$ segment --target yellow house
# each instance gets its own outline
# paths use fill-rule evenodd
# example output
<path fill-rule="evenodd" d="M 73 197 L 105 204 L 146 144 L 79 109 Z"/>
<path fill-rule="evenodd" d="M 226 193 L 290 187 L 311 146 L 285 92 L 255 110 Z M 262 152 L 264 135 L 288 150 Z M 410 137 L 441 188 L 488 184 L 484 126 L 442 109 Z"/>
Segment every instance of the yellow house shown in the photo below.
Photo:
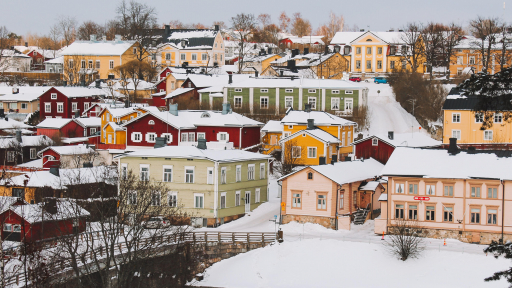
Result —
<path fill-rule="evenodd" d="M 184 82 L 188 77 L 188 75 L 187 74 L 175 73 L 171 73 L 166 76 L 166 90 L 168 94 L 172 92 L 181 87 Z"/>
<path fill-rule="evenodd" d="M 139 107 L 120 108 L 112 107 L 105 107 L 98 116 L 101 118 L 101 142 L 108 144 L 126 144 L 126 130 L 121 128 L 124 128 L 118 125 L 127 122 L 143 114 L 147 113 L 146 109 Z"/>
<path fill-rule="evenodd" d="M 157 64 L 163 67 L 168 66 L 172 66 L 176 67 L 180 66 L 184 67 L 188 66 L 193 67 L 204 67 L 223 66 L 225 61 L 225 52 L 224 41 L 220 32 L 216 30 L 208 29 L 171 29 L 165 34 L 169 35 L 166 40 L 169 42 L 158 45 L 155 60 Z"/>
<path fill-rule="evenodd" d="M 283 126 L 281 125 L 281 121 L 270 120 L 262 127 L 261 132 L 262 153 L 267 155 L 271 155 L 274 151 L 281 151 L 281 147 L 279 142 L 283 136 Z"/>
<path fill-rule="evenodd" d="M 500 113 L 495 113 L 491 111 L 487 111 L 485 115 L 474 111 L 479 100 L 478 96 L 471 96 L 449 95 L 446 100 L 443 106 L 444 123 L 443 124 L 443 144 L 449 144 L 449 138 L 456 138 L 458 144 L 499 144 L 512 143 L 512 123 L 505 121 L 504 116 Z M 492 120 L 492 126 L 484 130 L 481 129 L 485 118 Z"/>
<path fill-rule="evenodd" d="M 262 74 L 271 64 L 271 62 L 276 61 L 281 58 L 282 58 L 280 55 L 276 54 L 265 54 L 267 55 L 262 55 L 251 57 L 247 59 L 244 60 L 244 64 L 245 68 L 243 72 L 241 73 L 248 74 L 253 74 L 255 69 L 257 70 L 259 74 Z"/>
<path fill-rule="evenodd" d="M 331 45 L 340 45 L 340 51 L 350 62 L 350 72 L 355 73 L 370 74 L 380 74 L 393 72 L 395 70 L 405 69 L 410 70 L 411 66 L 404 58 L 410 59 L 411 47 L 403 39 L 407 37 L 406 32 L 401 31 L 397 32 L 392 31 L 384 32 L 367 31 L 365 32 L 337 32 L 331 41 Z M 427 69 L 423 64 L 425 59 L 419 59 L 417 72 L 424 73 Z"/>
<path fill-rule="evenodd" d="M 116 35 L 114 41 L 101 40 L 97 40 L 95 35 L 91 35 L 91 41 L 75 41 L 62 52 L 64 59 L 63 68 L 64 80 L 68 80 L 70 84 L 78 84 L 82 79 L 89 83 L 95 79 L 110 79 L 117 78 L 120 76 L 115 74 L 111 71 L 114 67 L 122 65 L 137 58 L 139 44 L 135 41 L 131 41 L 121 40 L 121 35 Z"/>

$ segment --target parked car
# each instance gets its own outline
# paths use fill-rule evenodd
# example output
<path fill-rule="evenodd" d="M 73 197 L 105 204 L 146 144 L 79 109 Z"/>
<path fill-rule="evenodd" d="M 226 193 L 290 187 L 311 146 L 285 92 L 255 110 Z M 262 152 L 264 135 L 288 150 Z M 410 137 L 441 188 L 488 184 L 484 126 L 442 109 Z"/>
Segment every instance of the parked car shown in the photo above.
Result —
<path fill-rule="evenodd" d="M 375 77 L 374 82 L 374 83 L 381 84 L 386 84 L 388 83 L 386 78 L 382 77 Z"/>
<path fill-rule="evenodd" d="M 361 78 L 359 77 L 351 77 L 350 76 L 349 81 L 357 82 L 361 82 Z"/>
<path fill-rule="evenodd" d="M 147 228 L 148 229 L 165 228 L 170 226 L 170 220 L 164 217 L 157 216 L 155 217 L 151 217 L 146 221 L 143 223 L 143 227 Z"/>

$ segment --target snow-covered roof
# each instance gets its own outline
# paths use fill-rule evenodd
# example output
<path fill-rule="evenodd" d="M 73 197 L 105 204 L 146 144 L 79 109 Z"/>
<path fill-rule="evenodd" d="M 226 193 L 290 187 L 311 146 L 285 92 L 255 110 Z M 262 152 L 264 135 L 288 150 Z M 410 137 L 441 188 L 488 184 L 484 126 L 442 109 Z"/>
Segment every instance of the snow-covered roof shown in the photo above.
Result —
<path fill-rule="evenodd" d="M 53 150 L 55 152 L 60 155 L 77 155 L 90 153 L 94 151 L 92 148 L 87 147 L 87 145 L 83 144 L 77 144 L 79 145 L 61 146 L 54 146 L 48 147 L 42 150 L 38 153 L 38 155 L 42 155 L 45 151 L 49 150 Z"/>
<path fill-rule="evenodd" d="M 140 150 L 118 156 L 119 158 L 130 157 L 147 157 L 170 158 L 202 159 L 220 162 L 233 162 L 253 160 L 260 160 L 269 159 L 271 156 L 239 150 L 204 150 L 191 146 L 167 146 L 161 148 Z"/>
<path fill-rule="evenodd" d="M 67 87 L 59 86 L 52 87 L 56 89 L 67 97 L 86 97 L 99 96 L 103 96 L 107 95 L 107 93 L 101 89 L 97 88 L 87 87 L 73 87 L 65 86 Z"/>
<path fill-rule="evenodd" d="M 114 89 L 119 90 L 135 90 L 135 86 L 138 91 L 144 90 L 151 90 L 156 89 L 156 87 L 154 83 L 153 83 L 138 79 L 135 82 L 137 83 L 134 83 L 133 79 L 128 79 L 126 84 L 122 84 L 119 80 L 112 80 L 115 81 L 115 82 L 113 86 Z M 95 83 L 90 84 L 94 86 Z"/>
<path fill-rule="evenodd" d="M 383 134 L 373 135 L 364 138 L 353 142 L 351 145 L 355 145 L 369 139 L 378 138 L 380 142 L 381 140 L 389 144 L 394 147 L 401 147 L 399 146 L 408 147 L 428 147 L 437 146 L 442 144 L 442 142 L 431 138 L 428 134 L 424 133 L 394 133 L 393 140 L 389 139 L 388 136 Z"/>
<path fill-rule="evenodd" d="M 232 84 L 228 84 L 228 81 L 217 83 L 217 85 L 224 85 L 224 87 L 237 88 L 246 88 L 257 87 L 270 88 L 268 87 L 277 88 L 300 88 L 323 89 L 341 89 L 348 90 L 352 89 L 354 90 L 365 89 L 365 87 L 358 85 L 353 82 L 343 80 L 323 79 L 294 79 L 294 80 L 287 78 L 270 78 L 261 77 L 257 78 L 250 78 L 244 81 L 236 81 L 234 80 Z"/>
<path fill-rule="evenodd" d="M 63 64 L 64 62 L 64 56 L 62 56 L 49 60 L 48 60 L 43 63 L 48 64 Z"/>
<path fill-rule="evenodd" d="M 333 44 L 349 45 L 352 41 L 360 36 L 366 32 L 337 32 L 332 39 L 330 43 Z"/>
<path fill-rule="evenodd" d="M 202 38 L 206 37 L 208 38 L 215 37 L 218 31 L 212 30 L 193 30 L 191 31 L 181 31 L 173 32 L 170 37 L 168 37 L 169 40 L 173 39 L 181 39 L 198 38 Z"/>
<path fill-rule="evenodd" d="M 229 81 L 229 75 L 213 75 L 193 74 L 189 74 L 188 77 L 194 84 L 197 88 L 202 87 L 209 87 L 213 86 L 224 85 L 223 84 L 227 86 Z M 249 79 L 250 75 L 241 74 L 232 75 L 233 84 L 238 83 L 243 83 L 244 81 Z"/>
<path fill-rule="evenodd" d="M 186 119 L 192 124 L 196 126 L 231 126 L 235 127 L 248 126 L 263 126 L 263 123 L 259 122 L 235 112 L 224 114 L 220 111 L 198 110 L 180 110 L 177 117 L 182 116 Z"/>
<path fill-rule="evenodd" d="M 7 120 L 4 118 L 0 118 L 0 130 L 9 129 L 13 129 L 34 128 L 31 126 L 18 121 L 11 119 Z"/>
<path fill-rule="evenodd" d="M 244 61 L 245 63 L 250 62 L 257 62 L 255 63 L 261 62 L 269 58 L 275 57 L 277 58 L 281 58 L 279 55 L 275 54 L 268 54 L 264 55 L 259 55 L 251 57 L 249 57 L 246 59 L 244 59 Z"/>
<path fill-rule="evenodd" d="M 21 203 L 27 204 L 27 202 L 18 197 L 6 196 L 0 196 L 0 213 L 2 213 L 10 208 L 11 206 L 12 205 L 19 201 L 21 201 Z"/>
<path fill-rule="evenodd" d="M 170 99 L 174 97 L 185 93 L 191 91 L 195 89 L 193 88 L 179 88 L 168 94 L 167 95 L 164 99 Z"/>
<path fill-rule="evenodd" d="M 10 50 L 6 49 L 1 51 L 2 57 L 8 57 L 25 58 L 31 58 L 31 57 L 19 52 L 15 50 Z"/>
<path fill-rule="evenodd" d="M 121 117 L 139 111 L 138 107 L 131 107 L 125 108 L 123 104 L 123 107 L 112 107 L 108 106 L 104 107 L 112 116 L 113 117 Z"/>
<path fill-rule="evenodd" d="M 97 117 L 91 117 L 87 118 L 75 118 L 74 120 L 75 122 L 79 122 L 83 127 L 94 127 L 101 126 L 101 118 Z"/>
<path fill-rule="evenodd" d="M 52 144 L 53 142 L 49 137 L 45 135 L 25 136 L 21 135 L 22 141 L 20 144 L 15 137 L 0 137 L 0 148 L 6 148 L 13 147 L 16 145 L 20 145 L 25 147 L 30 146 L 43 146 L 43 145 L 47 146 Z"/>
<path fill-rule="evenodd" d="M 341 141 L 337 138 L 321 129 L 315 128 L 316 129 L 308 130 L 301 130 L 294 133 L 286 137 L 282 138 L 279 142 L 282 143 L 301 135 L 308 134 L 313 137 L 325 143 L 340 143 Z"/>
<path fill-rule="evenodd" d="M 332 165 L 326 165 L 310 166 L 304 167 L 295 172 L 284 176 L 277 180 L 282 180 L 306 168 L 311 168 L 324 176 L 341 185 L 358 181 L 362 181 L 373 178 L 380 175 L 384 165 L 372 158 L 363 161 L 359 160 L 351 161 L 337 162 Z"/>
<path fill-rule="evenodd" d="M 482 178 L 493 179 L 512 180 L 512 158 L 508 157 L 499 157 L 495 154 L 491 152 L 470 154 L 463 151 L 455 155 L 448 153 L 446 149 L 429 149 L 398 147 L 394 151 L 382 172 L 383 176 L 404 176 L 430 178 L 459 179 Z"/>
<path fill-rule="evenodd" d="M 288 112 L 288 114 L 280 121 L 284 125 L 291 125 L 295 124 L 306 125 L 309 118 L 310 119 L 314 119 L 314 125 L 319 125 L 324 126 L 328 125 L 347 126 L 357 126 L 357 123 L 345 119 L 331 114 L 323 111 L 313 111 L 309 112 L 303 111 L 295 111 L 293 110 Z"/>
<path fill-rule="evenodd" d="M 66 125 L 70 122 L 74 120 L 73 119 L 67 118 L 46 118 L 35 127 L 38 128 L 45 128 L 60 129 Z"/>
<path fill-rule="evenodd" d="M 378 186 L 381 185 L 383 185 L 378 181 L 370 181 L 358 188 L 358 190 L 365 191 L 375 191 Z"/>
<path fill-rule="evenodd" d="M 307 36 L 300 37 L 294 36 L 284 38 L 287 39 L 291 41 L 292 43 L 297 44 L 302 44 L 317 43 L 317 42 L 322 45 L 324 44 L 323 40 L 321 39 L 325 36 L 320 36 L 314 35 L 316 36 L 311 36 L 307 35 Z"/>
<path fill-rule="evenodd" d="M 62 137 L 61 139 L 62 143 L 67 144 L 71 144 L 87 142 L 89 138 L 90 137 L 80 137 L 68 138 Z"/>
<path fill-rule="evenodd" d="M 18 86 L 19 93 L 14 95 L 32 94 L 36 94 L 39 96 L 43 94 L 47 91 L 53 87 L 49 86 Z M 15 87 L 11 86 L 0 86 L 0 94 L 4 94 L 7 95 L 12 94 L 13 88 Z"/>
<path fill-rule="evenodd" d="M 90 215 L 88 211 L 82 208 L 74 201 L 66 199 L 56 199 L 57 213 L 53 214 L 47 212 L 44 208 L 45 203 L 30 204 L 10 206 L 10 210 L 11 210 L 31 224 L 44 221 L 53 220 L 61 220 L 74 218 L 81 217 L 86 217 Z"/>
<path fill-rule="evenodd" d="M 31 161 L 21 164 L 17 165 L 17 167 L 21 167 L 38 168 L 43 168 L 43 159 L 37 159 L 32 161 Z"/>
<path fill-rule="evenodd" d="M 65 49 L 62 51 L 62 55 L 68 56 L 77 55 L 82 56 L 82 55 L 105 56 L 119 56 L 125 53 L 136 41 L 75 41 Z"/>
<path fill-rule="evenodd" d="M 28 92 L 30 93 L 19 93 L 13 94 L 11 93 L 3 95 L 0 96 L 0 101 L 19 102 L 23 102 L 27 101 L 30 102 L 38 100 L 38 98 L 42 95 L 38 93 L 32 93 Z"/>
<path fill-rule="evenodd" d="M 405 42 L 402 40 L 403 36 L 406 32 L 394 32 L 384 31 L 380 32 L 374 31 L 366 31 L 362 32 L 337 32 L 329 44 L 334 45 L 348 45 L 352 43 L 352 42 L 365 34 L 372 34 L 389 44 L 402 44 Z"/>
<path fill-rule="evenodd" d="M 283 132 L 283 126 L 281 123 L 281 121 L 275 120 L 270 120 L 262 127 L 261 131 L 264 132 L 279 132 L 279 133 Z"/>
<path fill-rule="evenodd" d="M 379 196 L 378 201 L 387 201 L 387 195 L 388 197 L 387 193 L 383 193 Z"/>

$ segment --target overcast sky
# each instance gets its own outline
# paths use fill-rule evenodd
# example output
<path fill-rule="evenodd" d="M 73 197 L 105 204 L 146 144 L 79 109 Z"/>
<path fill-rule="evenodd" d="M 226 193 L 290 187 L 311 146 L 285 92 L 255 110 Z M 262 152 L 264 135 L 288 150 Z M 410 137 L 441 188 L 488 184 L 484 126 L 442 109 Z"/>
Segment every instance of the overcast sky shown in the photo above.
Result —
<path fill-rule="evenodd" d="M 153 0 L 149 1 L 139 0 L 156 8 L 159 23 L 167 23 L 172 20 L 179 20 L 185 23 L 195 23 L 200 22 L 206 25 L 210 25 L 215 21 L 223 21 L 230 24 L 230 18 L 238 13 L 252 13 L 256 15 L 263 13 L 271 14 L 273 22 L 277 22 L 280 12 L 285 10 L 289 17 L 296 12 L 302 13 L 303 17 L 311 21 L 314 29 L 325 22 L 331 10 L 345 17 L 345 23 L 351 25 L 356 24 L 361 28 L 382 31 L 392 28 L 398 29 L 406 23 L 412 21 L 426 22 L 431 21 L 447 23 L 452 21 L 465 26 L 472 19 L 479 15 L 484 16 L 504 17 L 505 22 L 512 22 L 512 1 L 509 0 L 507 10 L 503 10 L 503 0 L 384 0 L 277 0 L 273 1 L 255 0 L 220 0 L 216 1 L 204 0 Z M 90 19 L 101 24 L 115 17 L 115 9 L 120 1 L 114 0 L 95 0 L 81 1 L 45 0 L 41 1 L 29 0 L 0 0 L 0 26 L 6 26 L 9 30 L 22 35 L 28 32 L 42 34 L 46 34 L 54 23 L 58 15 L 65 15 L 74 16 L 79 23 Z"/>

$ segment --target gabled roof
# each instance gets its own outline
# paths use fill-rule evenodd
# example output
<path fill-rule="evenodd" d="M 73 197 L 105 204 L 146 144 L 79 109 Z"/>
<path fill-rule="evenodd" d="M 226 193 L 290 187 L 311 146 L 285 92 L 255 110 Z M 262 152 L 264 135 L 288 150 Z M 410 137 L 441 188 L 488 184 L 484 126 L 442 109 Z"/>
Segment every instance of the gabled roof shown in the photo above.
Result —
<path fill-rule="evenodd" d="M 186 119 L 192 124 L 196 126 L 223 126 L 236 127 L 259 126 L 263 126 L 263 123 L 254 120 L 238 113 L 232 112 L 223 115 L 221 111 L 199 110 L 180 110 L 177 117 L 182 116 Z"/>
<path fill-rule="evenodd" d="M 0 130 L 9 129 L 17 129 L 30 128 L 34 128 L 31 126 L 15 120 L 6 118 L 10 120 L 5 120 L 5 118 L 0 118 Z"/>
<path fill-rule="evenodd" d="M 179 88 L 168 94 L 167 95 L 164 99 L 170 99 L 174 97 L 185 93 L 191 91 L 195 89 L 193 88 Z"/>
<path fill-rule="evenodd" d="M 81 55 L 102 56 L 119 56 L 125 53 L 136 41 L 75 41 L 65 49 L 62 51 L 62 55 L 67 56 L 76 55 L 83 56 Z"/>
<path fill-rule="evenodd" d="M 126 128 L 114 122 L 109 122 L 102 128 L 106 128 L 106 126 L 111 126 L 114 131 L 125 131 L 126 129 Z"/>
<path fill-rule="evenodd" d="M 17 145 L 20 145 L 24 147 L 35 146 L 47 146 L 52 144 L 53 142 L 48 136 L 44 135 L 37 135 L 35 136 L 21 136 L 22 141 L 20 144 L 16 139 L 16 137 L 0 137 L 0 148 L 6 148 L 13 147 Z"/>
<path fill-rule="evenodd" d="M 374 31 L 365 31 L 363 32 L 337 32 L 333 38 L 330 43 L 333 45 L 350 45 L 358 39 L 362 37 L 367 34 L 370 34 L 386 43 L 391 44 L 404 44 L 404 41 L 401 39 L 403 34 L 406 32 L 394 32 L 384 31 L 380 32 Z"/>
<path fill-rule="evenodd" d="M 51 146 L 44 149 L 38 152 L 38 155 L 42 156 L 43 153 L 48 150 L 52 150 L 56 153 L 60 155 L 77 155 L 90 153 L 94 151 L 93 149 L 84 144 L 77 144 L 79 145 L 61 146 Z"/>
<path fill-rule="evenodd" d="M 296 111 L 292 110 L 280 121 L 284 125 L 299 125 L 307 125 L 307 119 L 314 119 L 314 125 L 319 126 L 328 126 L 332 125 L 341 126 L 353 126 L 357 127 L 357 123 L 345 119 L 331 114 L 323 111 L 313 111 L 309 112 L 303 111 Z"/>
<path fill-rule="evenodd" d="M 74 201 L 66 199 L 56 199 L 57 213 L 55 214 L 48 213 L 44 208 L 45 203 L 30 204 L 11 206 L 10 209 L 12 211 L 29 223 L 31 224 L 44 221 L 52 220 L 56 220 L 73 219 L 79 217 L 86 217 L 90 215 L 88 211 L 82 208 Z"/>
<path fill-rule="evenodd" d="M 309 130 L 301 130 L 284 138 L 282 138 L 279 142 L 279 143 L 283 143 L 296 137 L 305 134 L 307 134 L 316 139 L 325 143 L 341 143 L 341 141 L 337 138 L 330 134 L 320 129 L 316 128 L 315 129 Z"/>
<path fill-rule="evenodd" d="M 310 166 L 304 167 L 296 171 L 277 179 L 280 181 L 305 169 L 310 168 L 328 178 L 336 183 L 341 185 L 358 181 L 362 181 L 373 178 L 380 175 L 384 165 L 372 158 L 363 161 L 359 160 L 351 161 L 337 162 L 332 165 L 326 165 Z"/>
<path fill-rule="evenodd" d="M 89 87 L 73 87 L 65 86 L 67 87 L 58 86 L 54 86 L 51 88 L 54 88 L 60 92 L 65 96 L 69 98 L 72 97 L 85 97 L 102 96 L 106 96 L 107 94 L 102 89 Z"/>
<path fill-rule="evenodd" d="M 355 145 L 371 139 L 376 138 L 380 141 L 384 142 L 393 147 L 429 147 L 438 146 L 442 144 L 442 142 L 434 139 L 427 135 L 423 133 L 394 133 L 393 140 L 389 139 L 386 135 L 377 134 L 379 135 L 371 135 L 362 139 L 353 142 L 351 145 Z"/>
<path fill-rule="evenodd" d="M 122 117 L 130 114 L 139 112 L 140 107 L 133 107 L 125 108 L 124 106 L 122 107 L 114 107 L 106 106 L 102 111 L 100 114 L 102 114 L 106 111 L 108 111 L 112 116 L 113 117 Z"/>
<path fill-rule="evenodd" d="M 72 121 L 74 120 L 70 118 L 46 118 L 35 127 L 37 128 L 56 129 L 60 129 Z"/>
<path fill-rule="evenodd" d="M 168 43 L 172 44 L 178 49 L 204 49 L 213 48 L 215 39 L 219 32 L 211 29 L 172 29 L 167 39 Z M 187 42 L 186 46 L 182 47 L 181 42 L 182 40 L 186 40 Z"/>
<path fill-rule="evenodd" d="M 97 117 L 91 117 L 87 118 L 76 118 L 73 120 L 83 127 L 97 127 L 101 126 L 101 118 Z"/>
<path fill-rule="evenodd" d="M 41 94 L 32 92 L 33 93 L 28 92 L 30 93 L 21 93 L 13 94 L 11 93 L 3 95 L 0 96 L 0 101 L 19 102 L 27 101 L 30 102 L 37 101 Z"/>
<path fill-rule="evenodd" d="M 282 133 L 283 131 L 283 126 L 281 123 L 281 121 L 275 120 L 270 120 L 262 127 L 261 131 L 264 132 L 275 132 Z"/>

